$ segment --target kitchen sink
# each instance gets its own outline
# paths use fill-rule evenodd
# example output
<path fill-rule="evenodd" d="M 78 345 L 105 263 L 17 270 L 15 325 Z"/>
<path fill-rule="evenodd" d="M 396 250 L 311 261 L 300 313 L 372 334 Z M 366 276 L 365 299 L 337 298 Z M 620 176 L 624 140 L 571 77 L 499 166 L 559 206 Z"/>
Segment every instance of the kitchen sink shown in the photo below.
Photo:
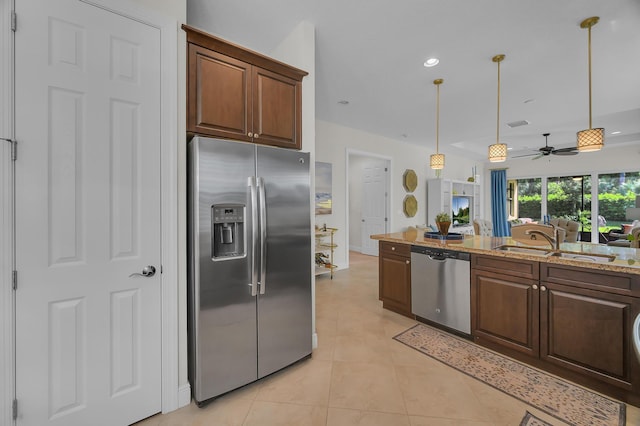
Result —
<path fill-rule="evenodd" d="M 503 245 L 495 248 L 495 250 L 511 252 L 517 253 L 530 254 L 544 256 L 548 255 L 552 251 L 550 249 L 546 248 L 525 247 L 512 245 Z"/>
<path fill-rule="evenodd" d="M 613 255 L 563 251 L 554 251 L 549 248 L 527 247 L 512 245 L 503 245 L 494 248 L 495 250 L 515 253 L 519 253 L 542 256 L 555 257 L 587 262 L 604 263 L 612 262 L 617 257 Z"/>
<path fill-rule="evenodd" d="M 602 263 L 606 263 L 611 262 L 615 260 L 616 256 L 603 254 L 599 254 L 574 252 L 567 252 L 562 251 L 558 252 L 552 252 L 548 254 L 551 256 L 574 260 L 589 262 Z"/>

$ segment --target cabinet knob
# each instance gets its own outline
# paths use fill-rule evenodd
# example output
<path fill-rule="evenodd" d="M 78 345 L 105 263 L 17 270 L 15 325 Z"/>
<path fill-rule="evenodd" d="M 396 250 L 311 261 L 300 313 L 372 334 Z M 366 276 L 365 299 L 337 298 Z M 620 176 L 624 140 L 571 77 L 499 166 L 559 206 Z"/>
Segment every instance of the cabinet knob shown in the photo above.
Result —
<path fill-rule="evenodd" d="M 394 251 L 395 251 L 395 247 L 392 247 L 391 250 Z"/>
<path fill-rule="evenodd" d="M 257 134 L 254 134 L 254 138 L 256 139 L 259 138 L 259 134 L 255 133 Z"/>
<path fill-rule="evenodd" d="M 541 291 L 545 291 L 548 289 L 544 286 L 541 286 Z"/>
<path fill-rule="evenodd" d="M 410 261 L 408 260 L 406 260 L 406 264 L 410 264 Z"/>
<path fill-rule="evenodd" d="M 251 132 L 250 131 L 247 135 L 249 136 L 247 137 L 253 137 L 253 133 Z"/>
<path fill-rule="evenodd" d="M 532 288 L 535 290 L 539 289 L 537 288 L 539 287 L 535 284 L 531 286 L 533 287 Z"/>

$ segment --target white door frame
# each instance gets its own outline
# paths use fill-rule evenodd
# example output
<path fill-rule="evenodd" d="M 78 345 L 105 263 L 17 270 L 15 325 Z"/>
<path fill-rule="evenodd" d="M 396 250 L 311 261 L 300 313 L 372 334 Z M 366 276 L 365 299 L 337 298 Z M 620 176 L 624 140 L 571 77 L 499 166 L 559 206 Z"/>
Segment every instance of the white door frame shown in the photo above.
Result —
<path fill-rule="evenodd" d="M 350 172 L 349 167 L 351 155 L 355 155 L 369 157 L 386 160 L 389 166 L 389 171 L 386 175 L 386 185 L 388 193 L 386 200 L 386 204 L 385 208 L 386 212 L 386 216 L 388 219 L 386 227 L 387 231 L 393 228 L 390 204 L 393 197 L 393 189 L 390 183 L 390 176 L 392 176 L 393 170 L 393 159 L 390 157 L 370 152 L 346 148 L 346 159 L 345 163 L 346 168 L 345 177 L 345 207 L 346 205 L 345 231 L 347 236 L 346 243 L 347 249 L 346 258 L 348 267 L 348 261 L 349 257 L 348 252 L 349 240 L 350 224 L 349 220 L 350 214 L 350 201 L 349 186 Z"/>
<path fill-rule="evenodd" d="M 178 39 L 179 25 L 177 21 L 129 2 L 121 0 L 79 0 L 156 28 L 160 31 L 161 55 L 160 61 L 161 71 L 161 138 L 160 142 L 161 158 L 161 172 L 162 309 L 162 344 L 161 349 L 162 413 L 172 411 L 185 403 L 185 395 L 190 389 L 179 389 L 178 293 L 178 146 L 182 146 L 182 139 L 178 134 L 178 67 L 184 62 L 178 60 Z M 2 166 L 0 178 L 0 195 L 2 202 L 0 213 L 0 228 L 3 236 L 0 243 L 0 305 L 3 313 L 0 317 L 0 341 L 2 345 L 0 356 L 0 424 L 14 424 L 12 417 L 12 401 L 15 395 L 15 376 L 14 295 L 11 289 L 14 247 L 13 240 L 13 214 L 14 208 L 13 191 L 10 171 L 11 157 L 8 143 L 1 141 L 0 158 Z M 14 66 L 13 37 L 8 26 L 13 8 L 13 0 L 0 0 L 0 44 L 5 55 L 0 60 L 0 90 L 1 96 L 0 138 L 13 138 L 14 131 L 13 72 Z"/>

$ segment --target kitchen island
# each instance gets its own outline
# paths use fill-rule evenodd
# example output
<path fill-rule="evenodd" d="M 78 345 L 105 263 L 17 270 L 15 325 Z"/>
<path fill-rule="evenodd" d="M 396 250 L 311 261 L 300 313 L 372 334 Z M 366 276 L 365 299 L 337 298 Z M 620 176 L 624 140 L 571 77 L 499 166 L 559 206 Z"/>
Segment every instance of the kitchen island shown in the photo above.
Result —
<path fill-rule="evenodd" d="M 449 241 L 427 238 L 419 230 L 370 236 L 380 242 L 380 297 L 384 307 L 411 317 L 411 287 L 410 258 L 406 257 L 412 246 L 423 246 L 471 253 L 470 301 L 471 319 L 471 338 L 476 343 L 633 404 L 640 405 L 640 365 L 633 350 L 632 333 L 634 320 L 640 313 L 640 250 L 587 243 L 563 243 L 557 252 L 547 246 L 530 247 L 509 237 L 467 236 L 460 240 Z M 414 277 L 413 279 L 430 280 L 434 277 Z M 404 261 L 404 273 L 399 272 Z"/>

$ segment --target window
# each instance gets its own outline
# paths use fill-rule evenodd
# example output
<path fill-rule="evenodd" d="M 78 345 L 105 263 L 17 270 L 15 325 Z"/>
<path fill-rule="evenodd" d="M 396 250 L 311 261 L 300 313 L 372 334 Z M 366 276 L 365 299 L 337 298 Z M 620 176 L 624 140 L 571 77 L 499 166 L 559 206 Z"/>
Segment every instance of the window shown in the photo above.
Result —
<path fill-rule="evenodd" d="M 513 197 L 513 201 L 515 205 L 515 210 L 513 214 L 514 218 L 529 218 L 537 222 L 541 222 L 542 213 L 541 178 L 532 178 L 528 179 L 518 179 L 515 193 Z"/>
<path fill-rule="evenodd" d="M 591 231 L 591 175 L 580 175 L 578 176 L 551 177 L 547 179 L 547 214 L 553 218 L 561 217 L 581 223 L 581 231 Z"/>
<path fill-rule="evenodd" d="M 640 218 L 636 199 L 640 193 L 640 173 L 636 172 L 627 173 L 621 172 L 622 173 L 602 174 L 598 175 L 598 212 L 600 217 L 599 230 L 604 233 L 612 229 L 620 229 L 623 223 L 630 223 L 634 220 Z"/>

